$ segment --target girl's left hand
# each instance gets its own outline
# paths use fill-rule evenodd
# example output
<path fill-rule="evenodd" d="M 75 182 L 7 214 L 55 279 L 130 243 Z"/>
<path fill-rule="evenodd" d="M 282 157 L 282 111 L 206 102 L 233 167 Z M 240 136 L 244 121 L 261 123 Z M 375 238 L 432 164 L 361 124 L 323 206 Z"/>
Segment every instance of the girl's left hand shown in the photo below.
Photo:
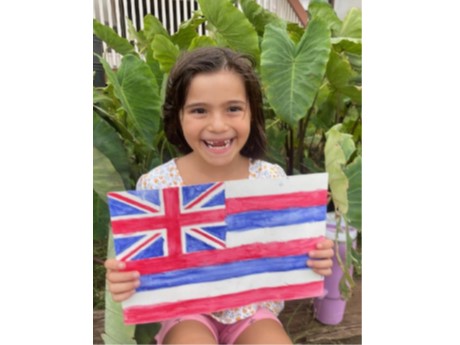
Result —
<path fill-rule="evenodd" d="M 334 255 L 334 242 L 330 239 L 327 238 L 317 243 L 316 248 L 308 253 L 310 258 L 307 262 L 307 266 L 312 267 L 313 271 L 321 275 L 326 276 L 330 275 L 332 272 L 332 267 L 333 263 L 332 259 Z"/>

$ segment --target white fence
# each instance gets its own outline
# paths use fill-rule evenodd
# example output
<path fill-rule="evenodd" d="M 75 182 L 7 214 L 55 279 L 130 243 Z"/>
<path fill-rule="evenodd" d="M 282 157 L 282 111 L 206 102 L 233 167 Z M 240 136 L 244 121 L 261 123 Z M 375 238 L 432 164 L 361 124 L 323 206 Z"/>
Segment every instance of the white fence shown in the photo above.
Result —
<path fill-rule="evenodd" d="M 143 19 L 145 15 L 150 13 L 159 19 L 170 34 L 175 33 L 182 22 L 191 18 L 193 12 L 199 8 L 197 0 L 93 0 L 93 18 L 104 24 L 109 26 L 122 37 L 128 38 L 128 22 L 125 18 L 129 18 L 137 30 L 143 29 Z M 281 18 L 301 24 L 299 19 L 287 0 L 256 0 L 257 3 L 266 9 L 277 14 Z M 104 57 L 112 67 L 118 67 L 120 60 L 120 56 L 115 52 L 110 50 L 103 42 Z M 198 34 L 203 34 L 204 30 L 204 25 L 198 28 Z"/>

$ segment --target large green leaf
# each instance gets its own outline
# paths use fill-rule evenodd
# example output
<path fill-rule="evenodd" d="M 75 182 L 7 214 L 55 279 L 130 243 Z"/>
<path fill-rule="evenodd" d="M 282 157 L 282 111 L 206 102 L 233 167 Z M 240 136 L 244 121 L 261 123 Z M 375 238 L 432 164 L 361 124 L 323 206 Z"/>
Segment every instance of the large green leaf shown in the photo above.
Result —
<path fill-rule="evenodd" d="M 341 29 L 338 35 L 339 37 L 362 38 L 362 13 L 360 9 L 356 8 L 351 8 L 348 12 L 346 16 L 343 21 Z"/>
<path fill-rule="evenodd" d="M 135 325 L 125 325 L 123 320 L 123 311 L 120 303 L 113 301 L 106 285 L 105 296 L 105 313 L 104 324 L 105 322 L 104 332 L 101 336 L 105 344 L 137 344 L 134 339 L 135 333 Z M 107 257 L 111 258 L 115 257 L 112 234 L 110 230 L 109 234 L 108 245 L 108 252 Z"/>
<path fill-rule="evenodd" d="M 156 35 L 152 43 L 152 48 L 155 59 L 159 62 L 161 70 L 165 73 L 169 73 L 169 72 L 176 61 L 178 56 L 180 52 L 178 48 L 172 43 L 170 39 L 162 35 Z"/>
<path fill-rule="evenodd" d="M 341 28 L 337 34 L 337 37 L 332 37 L 332 42 L 336 48 L 351 53 L 361 55 L 362 53 L 362 17 L 361 10 L 356 8 L 352 8 L 347 14 L 342 24 Z"/>
<path fill-rule="evenodd" d="M 256 30 L 242 12 L 237 9 L 229 0 L 197 0 L 206 19 L 216 31 L 214 33 L 217 37 L 217 41 L 225 42 L 226 45 L 235 50 L 249 54 L 258 62 L 260 57 L 258 37 Z"/>
<path fill-rule="evenodd" d="M 159 34 L 165 36 L 165 37 L 169 37 L 169 33 L 168 32 L 164 27 L 160 20 L 151 14 L 147 14 L 144 18 L 144 29 L 143 29 L 145 37 L 151 42 L 154 39 L 155 35 Z"/>
<path fill-rule="evenodd" d="M 113 166 L 109 159 L 97 149 L 93 147 L 93 189 L 99 196 L 102 200 L 106 201 L 107 197 L 106 194 L 111 191 L 116 191 L 125 190 L 122 179 L 118 173 Z"/>
<path fill-rule="evenodd" d="M 123 57 L 120 69 L 116 72 L 112 71 L 107 63 L 102 60 L 103 66 L 109 81 L 113 86 L 116 97 L 119 99 L 128 115 L 130 121 L 141 136 L 141 140 L 147 145 L 151 147 L 155 136 L 159 128 L 161 105 L 161 101 L 158 87 L 155 76 L 146 62 L 142 61 L 139 57 L 132 55 L 127 55 Z"/>
<path fill-rule="evenodd" d="M 163 35 L 169 38 L 169 34 L 163 26 L 159 19 L 151 14 L 147 14 L 144 18 L 144 29 L 137 31 L 137 30 L 132 23 L 131 20 L 127 19 L 130 37 L 131 39 L 136 41 L 137 48 L 144 56 L 147 54 L 155 35 Z"/>
<path fill-rule="evenodd" d="M 357 104 L 361 104 L 362 97 L 361 94 L 361 88 L 356 86 L 353 80 L 358 76 L 357 72 L 353 70 L 351 65 L 348 59 L 343 54 L 339 54 L 333 50 L 332 50 L 330 58 L 328 64 L 326 74 L 329 81 L 336 91 L 351 98 L 353 102 Z"/>
<path fill-rule="evenodd" d="M 276 14 L 265 9 L 253 0 L 241 0 L 240 2 L 243 12 L 248 19 L 253 25 L 260 36 L 263 36 L 266 24 L 275 23 L 281 26 L 284 26 L 284 21 L 276 15 Z"/>
<path fill-rule="evenodd" d="M 343 170 L 347 162 L 351 155 L 355 150 L 355 146 L 351 134 L 340 133 L 341 124 L 337 124 L 326 133 L 325 156 L 325 165 L 326 171 L 329 175 L 329 184 L 335 208 L 342 214 L 345 215 L 348 211 L 348 194 L 349 182 L 347 177 Z"/>
<path fill-rule="evenodd" d="M 353 71 L 349 62 L 345 57 L 332 50 L 331 52 L 329 61 L 327 66 L 326 75 L 329 81 L 337 90 L 341 91 L 345 88 L 351 85 L 350 80 L 358 74 L 354 71 Z"/>
<path fill-rule="evenodd" d="M 347 217 L 349 220 L 352 226 L 360 230 L 362 226 L 362 169 L 361 156 L 357 156 L 352 163 L 349 164 L 345 169 L 345 173 L 347 177 L 349 182 L 348 197 L 349 208 L 347 213 Z"/>
<path fill-rule="evenodd" d="M 324 76 L 331 47 L 330 40 L 330 31 L 321 20 L 315 19 L 310 22 L 300 42 L 296 45 L 290 40 L 286 30 L 273 24 L 267 25 L 262 43 L 261 66 L 262 81 L 270 104 L 281 119 L 292 125 L 307 115 L 307 112 L 313 103 Z"/>
<path fill-rule="evenodd" d="M 94 34 L 117 52 L 123 55 L 131 53 L 134 53 L 134 47 L 130 44 L 128 40 L 120 36 L 111 28 L 102 24 L 95 19 L 93 19 L 93 30 Z"/>
<path fill-rule="evenodd" d="M 332 43 L 336 49 L 345 51 L 351 53 L 361 55 L 362 53 L 362 39 L 360 38 L 342 37 L 334 37 L 330 39 Z"/>
<path fill-rule="evenodd" d="M 309 3 L 308 7 L 308 11 L 312 19 L 316 18 L 320 18 L 325 21 L 328 27 L 332 29 L 333 33 L 338 33 L 342 25 L 342 23 L 338 17 L 336 13 L 330 4 L 325 1 L 316 1 L 314 0 Z"/>
<path fill-rule="evenodd" d="M 130 165 L 128 155 L 119 135 L 115 129 L 93 112 L 93 146 L 106 156 L 111 162 L 116 170 L 122 178 L 124 185 L 128 190 L 131 187 L 130 174 Z"/>
<path fill-rule="evenodd" d="M 188 50 L 190 50 L 190 51 L 200 47 L 217 46 L 217 42 L 211 38 L 207 36 L 198 36 L 193 39 L 190 45 Z"/>
<path fill-rule="evenodd" d="M 172 42 L 176 45 L 178 45 L 181 50 L 189 49 L 191 42 L 198 36 L 197 29 L 205 20 L 202 15 L 201 11 L 195 11 L 192 18 L 182 23 L 181 24 L 178 31 L 171 37 Z"/>

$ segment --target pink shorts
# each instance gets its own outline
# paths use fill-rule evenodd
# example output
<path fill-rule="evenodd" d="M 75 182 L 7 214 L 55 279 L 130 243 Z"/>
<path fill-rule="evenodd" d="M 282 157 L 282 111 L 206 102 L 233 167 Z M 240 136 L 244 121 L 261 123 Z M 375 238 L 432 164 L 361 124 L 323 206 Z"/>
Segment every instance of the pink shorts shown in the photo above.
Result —
<path fill-rule="evenodd" d="M 265 319 L 271 319 L 276 321 L 281 324 L 279 320 L 272 312 L 265 308 L 260 308 L 255 314 L 247 318 L 232 324 L 223 324 L 212 318 L 210 315 L 198 314 L 172 319 L 161 322 L 161 327 L 155 338 L 158 345 L 163 344 L 163 341 L 167 333 L 170 329 L 181 321 L 190 320 L 199 321 L 209 329 L 214 336 L 218 344 L 233 344 L 240 334 L 255 321 Z"/>

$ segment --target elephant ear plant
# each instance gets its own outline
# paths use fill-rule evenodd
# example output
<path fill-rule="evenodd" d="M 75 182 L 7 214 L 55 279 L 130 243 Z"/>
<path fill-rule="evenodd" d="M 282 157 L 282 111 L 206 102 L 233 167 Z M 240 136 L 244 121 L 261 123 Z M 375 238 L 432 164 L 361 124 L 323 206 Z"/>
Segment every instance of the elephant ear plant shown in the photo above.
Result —
<path fill-rule="evenodd" d="M 328 171 L 329 176 L 330 206 L 334 210 L 338 226 L 342 222 L 361 231 L 361 10 L 352 9 L 342 22 L 329 4 L 323 1 L 311 1 L 308 9 L 309 19 L 305 28 L 285 21 L 264 9 L 252 0 L 241 0 L 238 7 L 231 0 L 198 0 L 200 9 L 194 12 L 189 20 L 182 22 L 177 31 L 171 36 L 158 19 L 148 13 L 143 19 L 143 30 L 136 30 L 129 20 L 129 40 L 119 36 L 113 29 L 93 20 L 93 33 L 122 57 L 120 66 L 114 71 L 103 57 L 99 56 L 106 76 L 107 87 L 94 87 L 93 108 L 93 170 L 94 239 L 109 242 L 108 256 L 113 256 L 112 242 L 109 236 L 108 208 L 105 195 L 109 191 L 135 188 L 135 183 L 141 174 L 179 154 L 166 141 L 162 125 L 161 108 L 168 73 L 181 52 L 203 46 L 225 46 L 252 56 L 263 86 L 267 136 L 270 144 L 267 160 L 280 164 L 289 175 Z M 106 292 L 104 343 L 130 344 L 150 342 L 158 328 L 157 324 L 124 326 L 120 304 L 112 301 Z M 353 278 L 348 272 L 350 265 L 360 269 L 360 257 L 349 239 L 348 257 L 341 263 L 345 274 L 341 286 L 344 297 L 348 298 L 352 290 Z M 198 36 L 197 27 L 206 24 L 206 35 Z"/>

